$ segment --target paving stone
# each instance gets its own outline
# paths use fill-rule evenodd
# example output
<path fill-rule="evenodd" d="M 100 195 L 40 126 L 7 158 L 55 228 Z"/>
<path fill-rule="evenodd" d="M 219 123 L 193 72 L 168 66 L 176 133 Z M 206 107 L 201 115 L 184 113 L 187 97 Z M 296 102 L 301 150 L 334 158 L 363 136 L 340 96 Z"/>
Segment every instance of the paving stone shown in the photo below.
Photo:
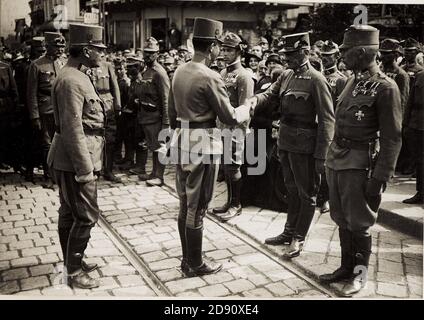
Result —
<path fill-rule="evenodd" d="M 234 280 L 234 276 L 227 271 L 225 271 L 221 270 L 221 271 L 215 274 L 213 274 L 202 276 L 202 279 L 206 281 L 209 284 L 215 284 L 228 282 Z"/>
<path fill-rule="evenodd" d="M 11 269 L 10 268 L 10 262 L 6 260 L 7 261 L 0 261 L 0 271 L 7 270 Z"/>
<path fill-rule="evenodd" d="M 401 263 L 389 261 L 390 260 L 379 259 L 378 266 L 378 271 L 396 274 L 403 275 L 404 273 L 403 267 Z"/>
<path fill-rule="evenodd" d="M 25 234 L 25 229 L 22 227 L 17 227 L 19 228 L 6 229 L 2 230 L 4 236 L 15 235 L 20 235 Z"/>
<path fill-rule="evenodd" d="M 101 274 L 106 277 L 109 276 L 130 275 L 136 274 L 136 270 L 132 266 L 128 265 L 124 265 L 117 263 L 113 263 L 115 264 L 108 264 L 101 268 L 100 269 Z"/>
<path fill-rule="evenodd" d="M 165 283 L 165 284 L 171 292 L 173 294 L 179 293 L 185 291 L 202 287 L 206 285 L 205 281 L 198 277 L 194 277 L 192 278 L 188 278 L 177 280 L 172 281 Z"/>
<path fill-rule="evenodd" d="M 249 290 L 254 289 L 255 287 L 251 282 L 245 279 L 236 279 L 236 280 L 224 283 L 225 286 L 230 290 L 232 294 L 238 293 Z"/>
<path fill-rule="evenodd" d="M 56 286 L 49 287 L 41 290 L 41 294 L 44 296 L 61 297 L 68 297 L 73 296 L 73 291 L 69 286 L 65 285 L 58 285 Z"/>
<path fill-rule="evenodd" d="M 266 285 L 265 288 L 267 289 L 273 294 L 277 297 L 282 297 L 295 294 L 295 291 L 290 288 L 284 284 L 280 282 L 276 282 L 278 283 L 274 283 Z"/>
<path fill-rule="evenodd" d="M 233 255 L 233 253 L 226 249 L 223 249 L 221 250 L 208 251 L 205 255 L 213 259 L 215 259 L 217 260 L 226 258 L 234 256 Z"/>
<path fill-rule="evenodd" d="M 2 281 L 6 281 L 22 279 L 29 277 L 29 274 L 27 268 L 19 268 L 15 269 L 9 270 L 3 272 L 1 275 Z"/>
<path fill-rule="evenodd" d="M 152 252 L 141 255 L 142 259 L 147 262 L 152 262 L 160 260 L 163 260 L 168 258 L 166 254 L 164 252 L 160 251 L 154 251 L 156 252 Z"/>
<path fill-rule="evenodd" d="M 28 257 L 21 258 L 10 260 L 12 267 L 16 267 L 33 266 L 38 264 L 38 261 L 36 257 L 32 256 Z"/>
<path fill-rule="evenodd" d="M 4 294 L 5 295 L 17 293 L 20 289 L 19 285 L 17 280 L 13 280 L 15 281 L 10 281 L 3 283 L 0 284 L 0 294 Z"/>
<path fill-rule="evenodd" d="M 25 240 L 40 239 L 40 235 L 37 233 L 24 233 L 26 234 L 22 234 L 18 235 L 19 240 L 21 241 Z"/>
<path fill-rule="evenodd" d="M 236 262 L 241 265 L 250 265 L 253 263 L 262 261 L 267 259 L 263 254 L 259 253 L 254 253 L 256 254 L 249 254 L 243 255 L 235 256 L 234 255 L 232 259 Z"/>
<path fill-rule="evenodd" d="M 294 291 L 299 291 L 311 289 L 311 285 L 310 285 L 305 281 L 301 279 L 297 278 L 293 278 L 291 279 L 287 279 L 283 281 L 285 285 Z"/>
<path fill-rule="evenodd" d="M 145 245 L 141 245 L 134 248 L 137 254 L 143 254 L 145 253 L 154 251 L 161 250 L 161 248 L 160 244 L 156 243 L 152 243 Z"/>
<path fill-rule="evenodd" d="M 24 290 L 30 290 L 38 288 L 42 288 L 45 287 L 50 286 L 50 283 L 47 277 L 43 275 L 43 276 L 34 277 L 21 280 L 21 289 Z"/>
<path fill-rule="evenodd" d="M 17 221 L 14 223 L 14 227 L 26 227 L 35 225 L 35 221 L 32 219 L 27 219 L 29 220 Z"/>
<path fill-rule="evenodd" d="M 254 248 L 248 245 L 240 245 L 242 246 L 238 246 L 229 248 L 229 249 L 233 254 L 237 255 L 241 255 L 251 253 L 255 253 L 256 251 Z"/>
<path fill-rule="evenodd" d="M 227 295 L 230 294 L 229 290 L 221 284 L 216 284 L 214 285 L 206 286 L 199 289 L 200 294 L 205 297 L 222 297 Z"/>
<path fill-rule="evenodd" d="M 53 264 L 47 264 L 45 265 L 41 265 L 30 267 L 29 269 L 32 276 L 36 276 L 52 274 L 56 272 L 55 268 L 54 268 Z"/>
<path fill-rule="evenodd" d="M 176 268 L 169 268 L 171 269 L 167 269 L 156 272 L 156 276 L 163 282 L 166 282 L 182 278 L 183 276 L 180 270 Z"/>
<path fill-rule="evenodd" d="M 22 256 L 25 257 L 32 256 L 41 255 L 46 253 L 46 249 L 43 247 L 36 247 L 32 248 L 24 249 L 22 251 Z"/>
<path fill-rule="evenodd" d="M 99 257 L 112 256 L 118 255 L 121 253 L 114 247 L 111 247 L 107 248 L 87 248 L 85 252 L 87 256 L 95 257 Z"/>
<path fill-rule="evenodd" d="M 250 291 L 243 292 L 243 296 L 251 298 L 272 298 L 273 296 L 271 292 L 264 288 L 256 288 L 258 289 L 248 290 Z"/>
<path fill-rule="evenodd" d="M 391 283 L 379 282 L 377 286 L 377 292 L 378 294 L 390 297 L 404 298 L 408 296 L 406 286 Z"/>
<path fill-rule="evenodd" d="M 176 268 L 180 266 L 180 260 L 175 258 L 168 258 L 170 259 L 165 259 L 161 261 L 157 261 L 155 262 L 149 263 L 149 268 L 153 271 L 157 271 L 172 268 Z"/>
<path fill-rule="evenodd" d="M 2 252 L 0 255 L 0 261 L 11 260 L 19 257 L 19 254 L 17 250 L 12 251 Z"/>

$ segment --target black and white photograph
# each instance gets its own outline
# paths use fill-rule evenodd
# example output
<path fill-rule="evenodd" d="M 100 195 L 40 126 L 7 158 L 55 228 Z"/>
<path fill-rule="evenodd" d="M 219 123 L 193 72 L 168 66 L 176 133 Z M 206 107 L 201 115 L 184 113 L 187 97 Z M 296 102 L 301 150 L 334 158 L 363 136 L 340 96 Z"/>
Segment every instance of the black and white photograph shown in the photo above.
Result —
<path fill-rule="evenodd" d="M 424 137 L 424 1 L 321 1 L 95 0 L 0 0 L 0 300 L 130 300 L 163 301 L 154 319 L 212 319 L 216 316 L 243 319 L 269 319 L 259 302 L 289 300 L 423 300 Z"/>

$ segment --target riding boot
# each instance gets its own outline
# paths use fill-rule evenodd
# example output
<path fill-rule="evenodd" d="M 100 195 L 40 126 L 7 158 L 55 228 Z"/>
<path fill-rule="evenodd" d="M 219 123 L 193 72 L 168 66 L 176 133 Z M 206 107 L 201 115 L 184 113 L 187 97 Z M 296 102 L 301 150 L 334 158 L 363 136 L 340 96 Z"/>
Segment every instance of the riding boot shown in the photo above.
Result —
<path fill-rule="evenodd" d="M 190 277 L 201 276 L 218 272 L 222 269 L 222 264 L 217 263 L 213 262 L 207 262 L 203 261 L 202 256 L 203 227 L 201 227 L 196 229 L 186 228 L 186 237 L 187 245 L 188 253 L 187 251 L 188 263 L 189 268 L 187 272 L 185 272 L 186 276 Z"/>
<path fill-rule="evenodd" d="M 225 179 L 227 188 L 227 199 L 223 206 L 214 208 L 212 209 L 212 213 L 215 214 L 223 214 L 227 212 L 231 205 L 232 195 L 232 189 L 231 178 L 227 175 L 225 175 Z"/>
<path fill-rule="evenodd" d="M 231 181 L 231 201 L 230 206 L 228 210 L 225 214 L 219 216 L 220 221 L 225 222 L 242 213 L 242 207 L 240 202 L 240 198 L 241 186 L 242 180 L 240 179 L 236 181 Z"/>
<path fill-rule="evenodd" d="M 353 275 L 350 280 L 345 286 L 342 291 L 342 296 L 349 297 L 365 288 L 368 278 L 368 271 L 369 261 L 371 253 L 372 243 L 372 239 L 371 235 L 357 235 L 353 234 L 353 254 L 354 264 Z"/>
<path fill-rule="evenodd" d="M 152 171 L 153 178 L 146 181 L 147 186 L 162 186 L 163 184 L 163 179 L 165 167 L 165 165 L 160 162 L 159 157 L 159 153 L 157 152 L 153 152 L 153 173 Z"/>
<path fill-rule="evenodd" d="M 333 272 L 328 274 L 324 274 L 319 276 L 319 280 L 324 283 L 330 283 L 337 282 L 351 278 L 353 273 L 353 268 L 354 268 L 353 264 L 352 233 L 347 229 L 339 228 L 339 233 L 341 252 L 341 266 Z"/>
<path fill-rule="evenodd" d="M 290 245 L 292 241 L 294 233 L 295 228 L 290 226 L 290 224 L 286 222 L 285 227 L 283 233 L 280 234 L 274 237 L 268 238 L 265 240 L 265 244 L 272 245 Z"/>
<path fill-rule="evenodd" d="M 129 170 L 130 173 L 133 174 L 139 175 L 146 174 L 146 165 L 148 154 L 148 150 L 140 149 L 142 148 L 137 148 L 135 154 L 135 159 L 136 159 L 135 163 L 135 167 Z"/>
<path fill-rule="evenodd" d="M 70 228 L 58 228 L 58 232 L 60 245 L 62 250 L 63 258 L 63 262 L 66 267 L 66 263 L 67 251 L 68 241 L 70 230 Z"/>
<path fill-rule="evenodd" d="M 178 229 L 181 242 L 182 253 L 181 270 L 185 273 L 187 273 L 189 269 L 188 262 L 187 253 L 187 249 L 186 230 L 186 221 L 181 219 L 178 219 Z"/>

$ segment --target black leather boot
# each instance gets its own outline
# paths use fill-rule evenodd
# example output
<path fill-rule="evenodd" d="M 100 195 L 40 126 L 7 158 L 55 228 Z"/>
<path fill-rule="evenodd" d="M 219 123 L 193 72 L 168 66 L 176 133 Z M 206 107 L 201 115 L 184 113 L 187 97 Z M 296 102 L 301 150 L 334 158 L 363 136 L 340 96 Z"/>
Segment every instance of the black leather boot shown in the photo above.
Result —
<path fill-rule="evenodd" d="M 212 209 L 212 213 L 218 215 L 219 215 L 223 214 L 227 212 L 231 205 L 232 193 L 232 187 L 230 177 L 229 177 L 226 175 L 225 174 L 225 178 L 227 189 L 227 199 L 223 206 L 214 208 Z"/>
<path fill-rule="evenodd" d="M 424 204 L 424 194 L 420 192 L 418 192 L 412 197 L 404 200 L 401 202 L 408 204 Z"/>
<path fill-rule="evenodd" d="M 137 148 L 135 158 L 136 159 L 134 168 L 129 169 L 129 173 L 139 175 L 146 174 L 146 165 L 148 154 L 148 150 L 140 149 L 142 148 Z"/>
<path fill-rule="evenodd" d="M 178 219 L 178 228 L 181 244 L 182 252 L 181 269 L 184 274 L 186 274 L 189 270 L 188 259 L 187 254 L 187 250 L 186 229 L 186 221 L 181 219 Z"/>
<path fill-rule="evenodd" d="M 333 272 L 328 274 L 324 274 L 319 276 L 319 280 L 324 283 L 330 283 L 337 282 L 351 278 L 353 273 L 353 256 L 352 239 L 352 235 L 350 231 L 346 229 L 339 228 L 339 234 L 341 250 L 341 266 Z"/>
<path fill-rule="evenodd" d="M 100 284 L 98 280 L 91 278 L 86 272 L 82 271 L 80 271 L 75 274 L 69 275 L 68 276 L 67 281 L 67 285 L 71 287 L 71 288 L 75 288 L 75 287 L 83 289 L 90 289 L 94 288 L 99 287 Z"/>
<path fill-rule="evenodd" d="M 114 152 L 113 152 L 110 147 L 106 152 L 106 162 L 105 166 L 104 179 L 115 183 L 118 183 L 122 182 L 122 179 L 118 177 L 113 174 L 113 164 Z"/>
<path fill-rule="evenodd" d="M 211 262 L 207 262 L 203 261 L 202 256 L 202 246 L 203 232 L 203 228 L 194 229 L 186 228 L 186 236 L 188 253 L 188 261 L 189 269 L 185 272 L 184 272 L 187 277 L 193 277 L 216 273 L 222 269 L 222 264 Z"/>
<path fill-rule="evenodd" d="M 242 183 L 241 179 L 236 181 L 231 181 L 231 201 L 230 206 L 228 210 L 225 214 L 219 216 L 220 221 L 225 222 L 241 214 L 242 212 L 242 208 L 240 200 L 241 183 Z"/>
<path fill-rule="evenodd" d="M 58 228 L 59 241 L 61 246 L 63 256 L 63 260 L 65 266 L 66 265 L 67 251 L 68 241 L 70 230 L 70 228 Z"/>
<path fill-rule="evenodd" d="M 272 245 L 290 245 L 292 241 L 294 230 L 287 222 L 285 225 L 284 232 L 274 237 L 269 238 L 265 239 L 265 244 Z"/>
<path fill-rule="evenodd" d="M 362 290 L 366 285 L 368 278 L 368 271 L 369 261 L 371 253 L 372 243 L 372 238 L 370 234 L 366 236 L 362 235 L 359 236 L 354 234 L 353 238 L 354 258 L 354 266 L 353 275 L 348 283 L 347 283 L 340 294 L 345 297 L 350 297 Z"/>

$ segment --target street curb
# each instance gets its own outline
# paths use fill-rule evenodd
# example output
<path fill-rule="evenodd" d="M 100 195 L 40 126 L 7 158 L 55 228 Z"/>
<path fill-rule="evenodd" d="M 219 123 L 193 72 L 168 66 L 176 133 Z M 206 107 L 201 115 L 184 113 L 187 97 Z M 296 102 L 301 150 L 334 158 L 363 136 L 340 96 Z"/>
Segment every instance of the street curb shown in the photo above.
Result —
<path fill-rule="evenodd" d="M 419 221 L 408 218 L 404 216 L 400 215 L 395 212 L 383 208 L 379 208 L 377 222 L 388 226 L 398 231 L 409 235 L 417 238 L 423 241 L 423 223 Z"/>

